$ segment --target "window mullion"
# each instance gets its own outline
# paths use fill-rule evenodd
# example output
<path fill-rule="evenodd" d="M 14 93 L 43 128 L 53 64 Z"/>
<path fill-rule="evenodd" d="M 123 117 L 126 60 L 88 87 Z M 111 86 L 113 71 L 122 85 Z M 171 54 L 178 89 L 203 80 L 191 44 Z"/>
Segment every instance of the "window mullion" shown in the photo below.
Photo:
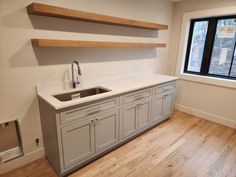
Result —
<path fill-rule="evenodd" d="M 234 48 L 234 49 L 231 61 L 229 72 L 228 76 L 230 77 L 231 72 L 234 58 L 234 55 L 236 47 L 236 43 L 235 41 Z"/>
<path fill-rule="evenodd" d="M 216 18 L 212 18 L 210 19 L 209 20 L 208 30 L 207 34 L 204 50 L 202 61 L 202 63 L 200 73 L 202 75 L 207 75 L 208 73 L 212 51 L 213 46 L 216 32 L 217 23 L 217 19 Z"/>

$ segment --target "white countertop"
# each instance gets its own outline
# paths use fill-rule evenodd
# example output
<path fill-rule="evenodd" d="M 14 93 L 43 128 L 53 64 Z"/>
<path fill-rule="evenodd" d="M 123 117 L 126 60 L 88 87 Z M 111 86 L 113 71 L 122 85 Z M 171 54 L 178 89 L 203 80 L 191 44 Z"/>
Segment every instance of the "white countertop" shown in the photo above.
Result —
<path fill-rule="evenodd" d="M 84 103 L 104 98 L 120 94 L 139 89 L 164 83 L 176 80 L 179 78 L 171 76 L 156 74 L 152 74 L 150 75 L 146 75 L 117 80 L 113 81 L 109 81 L 97 84 L 83 84 L 83 86 L 81 86 L 75 89 L 71 89 L 63 90 L 64 89 L 52 90 L 48 89 L 37 86 L 37 88 L 38 96 L 44 100 L 49 104 L 56 110 L 57 110 Z M 64 102 L 60 101 L 53 97 L 53 95 L 64 93 L 77 91 L 86 89 L 94 87 L 104 87 L 112 91 L 96 95 L 86 97 L 75 100 L 66 101 Z"/>

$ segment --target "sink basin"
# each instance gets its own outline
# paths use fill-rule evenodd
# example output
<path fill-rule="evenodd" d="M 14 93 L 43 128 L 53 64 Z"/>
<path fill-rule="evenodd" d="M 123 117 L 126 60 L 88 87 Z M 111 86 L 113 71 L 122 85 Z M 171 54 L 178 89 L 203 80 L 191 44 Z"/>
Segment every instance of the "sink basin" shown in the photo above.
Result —
<path fill-rule="evenodd" d="M 54 95 L 52 96 L 54 97 L 60 101 L 69 101 L 75 99 L 83 98 L 86 97 L 100 94 L 105 93 L 111 91 L 111 90 L 101 87 L 95 87 L 93 88 L 82 90 L 77 91 L 73 92 L 66 93 L 62 94 Z"/>

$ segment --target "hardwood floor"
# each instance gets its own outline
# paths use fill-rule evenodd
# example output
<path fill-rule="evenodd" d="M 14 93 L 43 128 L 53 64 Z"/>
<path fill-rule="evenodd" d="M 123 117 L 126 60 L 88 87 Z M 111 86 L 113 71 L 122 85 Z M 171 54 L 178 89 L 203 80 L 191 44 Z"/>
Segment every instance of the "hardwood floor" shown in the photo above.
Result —
<path fill-rule="evenodd" d="M 236 130 L 211 122 L 193 116 L 188 114 L 176 111 L 170 120 L 162 124 L 142 135 L 132 141 L 117 149 L 88 165 L 69 176 L 71 177 L 236 177 Z M 2 177 L 56 177 L 55 173 L 50 166 L 46 159 L 42 158 L 32 163 L 1 176 Z"/>

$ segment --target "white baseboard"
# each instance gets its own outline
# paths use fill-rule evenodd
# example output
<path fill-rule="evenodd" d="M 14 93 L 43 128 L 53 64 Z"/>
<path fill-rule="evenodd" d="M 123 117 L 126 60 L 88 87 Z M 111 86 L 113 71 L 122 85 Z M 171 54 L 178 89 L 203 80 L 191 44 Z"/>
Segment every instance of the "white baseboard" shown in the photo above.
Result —
<path fill-rule="evenodd" d="M 17 168 L 27 164 L 33 161 L 43 157 L 45 156 L 44 149 L 45 148 L 41 148 L 35 151 L 24 155 L 25 156 L 20 157 L 8 162 L 4 163 L 1 165 L 0 166 L 0 175 L 1 175 Z"/>
<path fill-rule="evenodd" d="M 176 104 L 175 107 L 175 109 L 180 111 L 188 113 L 201 118 L 214 122 L 230 127 L 236 129 L 236 121 L 234 121 L 228 118 L 220 116 L 210 113 L 206 112 L 196 109 L 186 106 L 177 104 Z"/>

